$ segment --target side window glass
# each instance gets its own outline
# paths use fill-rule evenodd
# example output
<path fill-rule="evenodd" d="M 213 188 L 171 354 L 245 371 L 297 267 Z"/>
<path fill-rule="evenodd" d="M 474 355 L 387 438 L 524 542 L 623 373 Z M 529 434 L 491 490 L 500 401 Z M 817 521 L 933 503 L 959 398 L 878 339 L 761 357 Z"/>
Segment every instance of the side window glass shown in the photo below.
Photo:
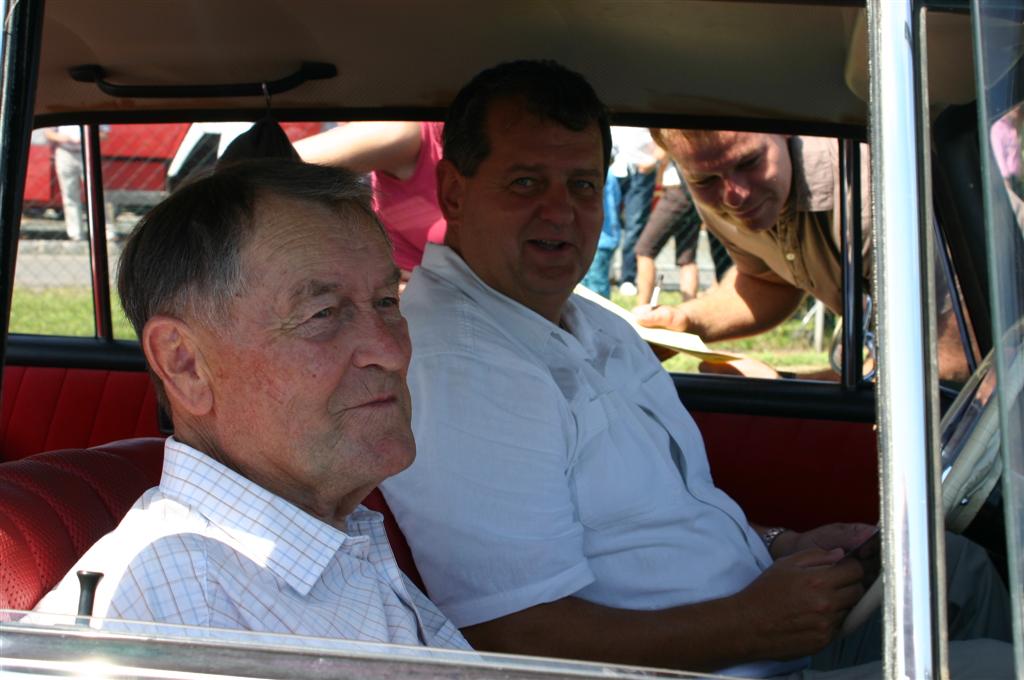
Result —
<path fill-rule="evenodd" d="M 989 137 L 989 154 L 983 154 L 983 178 L 992 308 L 993 363 L 996 367 L 999 416 L 999 439 L 1004 467 L 1003 484 L 1007 547 L 1013 601 L 1014 637 L 1019 669 L 1023 653 L 1024 611 L 1021 584 L 1024 577 L 1024 524 L 1020 520 L 1024 513 L 1024 221 L 1022 176 L 1024 105 L 1020 87 L 1024 70 L 1024 44 L 1021 29 L 1024 24 L 1024 12 L 1019 8 L 983 0 L 977 4 L 976 28 L 979 39 L 975 59 L 978 68 L 979 118 Z"/>
<path fill-rule="evenodd" d="M 677 323 L 665 308 L 683 308 L 717 323 L 731 305 L 708 304 L 742 288 L 749 291 L 764 281 L 783 282 L 787 299 L 776 305 L 775 321 L 757 331 L 745 329 L 719 337 L 703 336 L 708 353 L 678 353 L 662 363 L 671 372 L 709 372 L 767 378 L 795 376 L 810 379 L 838 380 L 829 363 L 830 342 L 838 324 L 836 315 L 812 295 L 812 281 L 830 280 L 825 302 L 841 309 L 841 264 L 838 256 L 840 231 L 830 207 L 838 175 L 838 146 L 834 140 L 802 137 L 791 143 L 781 136 L 704 132 L 693 135 L 672 130 L 649 132 L 646 128 L 613 127 L 613 158 L 605 186 L 605 219 L 595 258 L 581 285 L 641 317 L 653 302 L 657 308 L 646 318 L 678 331 Z M 791 186 L 819 222 L 812 228 L 817 238 L 813 246 L 801 247 L 803 225 L 787 232 L 791 238 L 785 244 L 766 235 L 755 244 L 725 234 L 731 229 L 752 233 L 768 231 L 759 223 L 749 229 L 722 223 L 733 213 L 741 213 L 740 223 L 773 211 L 771 222 L 782 220 L 788 197 L 768 179 L 780 175 L 767 165 L 795 166 Z M 801 163 L 791 163 L 790 156 L 815 159 L 806 171 Z M 736 187 L 724 208 L 719 200 L 733 183 Z M 777 303 L 762 296 L 750 304 L 765 306 Z M 686 331 L 702 334 L 699 323 Z M 780 289 L 768 282 L 763 289 Z M 734 287 L 737 276 L 746 281 Z M 737 162 L 724 167 L 733 156 Z"/>
<path fill-rule="evenodd" d="M 10 323 L 11 333 L 91 338 L 97 336 L 92 285 L 89 217 L 84 189 L 82 138 L 85 129 L 75 124 L 34 130 L 30 151 Z M 111 297 L 109 301 L 114 340 L 135 340 L 135 333 L 124 314 L 116 292 L 117 267 L 125 239 L 143 215 L 191 175 L 211 168 L 230 143 L 252 126 L 251 122 L 218 123 L 116 124 L 99 126 L 105 241 Z M 334 124 L 307 122 L 282 124 L 291 141 L 313 135 Z"/>
<path fill-rule="evenodd" d="M 939 382 L 944 385 L 958 391 L 972 374 L 977 366 L 978 349 L 968 311 L 939 230 L 936 224 L 936 236 L 934 273 L 935 279 L 936 357 Z"/>
<path fill-rule="evenodd" d="M 87 213 L 84 208 L 82 175 L 81 128 L 75 125 L 34 130 L 27 173 L 10 320 L 10 333 L 89 337 L 95 334 L 94 312 L 91 287 Z"/>
<path fill-rule="evenodd" d="M 84 129 L 75 125 L 36 129 L 33 134 L 27 176 L 10 325 L 11 333 L 80 337 L 96 337 L 87 203 L 84 195 L 82 137 Z M 178 124 L 116 124 L 100 126 L 101 177 L 104 199 L 105 239 L 111 295 L 110 306 L 114 339 L 135 340 L 135 333 L 123 312 L 116 292 L 117 265 L 124 241 L 139 219 L 162 199 L 188 175 L 212 166 L 225 146 L 252 123 Z"/>
<path fill-rule="evenodd" d="M 1014 219 L 1019 228 L 1024 231 L 1024 172 L 1022 168 L 1022 131 L 1024 131 L 1024 104 L 1017 104 L 993 122 L 989 130 L 989 139 L 999 176 L 995 178 L 998 183 L 996 191 L 1004 192 L 1009 202 Z"/>
<path fill-rule="evenodd" d="M 235 139 L 252 127 L 252 122 L 197 122 L 162 124 L 116 124 L 108 126 L 101 138 L 103 189 L 106 210 L 113 333 L 116 340 L 135 340 L 136 336 L 122 309 L 116 290 L 117 263 L 126 237 L 145 214 L 190 176 L 213 168 L 220 156 Z M 320 132 L 323 126 L 320 122 L 288 122 L 281 126 L 292 141 Z"/>
<path fill-rule="evenodd" d="M 151 208 L 165 198 L 188 172 L 210 166 L 216 159 L 216 148 L 202 147 L 198 156 L 184 144 L 191 126 L 186 123 L 170 124 L 114 124 L 105 129 L 100 140 L 102 180 L 107 224 L 108 262 L 111 297 L 111 316 L 114 338 L 120 340 L 135 340 L 136 336 L 122 309 L 116 290 L 117 266 L 125 239 L 142 216 Z"/>

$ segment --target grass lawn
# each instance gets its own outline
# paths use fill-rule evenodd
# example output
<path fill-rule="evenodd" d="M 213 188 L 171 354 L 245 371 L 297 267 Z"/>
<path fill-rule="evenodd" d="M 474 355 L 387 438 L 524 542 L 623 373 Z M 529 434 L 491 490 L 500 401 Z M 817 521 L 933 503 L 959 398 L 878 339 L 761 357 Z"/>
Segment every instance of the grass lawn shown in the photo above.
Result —
<path fill-rule="evenodd" d="M 37 289 L 15 289 L 12 304 L 10 332 L 15 333 L 80 337 L 91 337 L 95 335 L 91 290 L 80 287 Z M 755 337 L 726 342 L 709 344 L 712 348 L 742 353 L 765 362 L 774 367 L 797 372 L 828 367 L 826 352 L 814 352 L 812 325 L 803 326 L 800 321 L 808 308 L 803 304 L 791 319 L 773 330 Z M 113 326 L 115 339 L 135 340 L 135 335 L 115 295 Z M 678 354 L 663 363 L 670 372 L 697 372 L 699 360 L 684 354 Z M 635 298 L 620 295 L 614 291 L 612 300 L 629 310 L 635 303 Z M 678 292 L 664 292 L 661 297 L 662 304 L 678 304 L 681 299 Z"/>
<path fill-rule="evenodd" d="M 96 334 L 91 289 L 82 287 L 59 288 L 34 289 L 15 288 L 12 299 L 9 329 L 11 333 L 70 336 L 75 337 L 92 337 Z M 115 294 L 114 299 L 113 322 L 115 339 L 135 339 L 135 333 L 124 314 Z"/>

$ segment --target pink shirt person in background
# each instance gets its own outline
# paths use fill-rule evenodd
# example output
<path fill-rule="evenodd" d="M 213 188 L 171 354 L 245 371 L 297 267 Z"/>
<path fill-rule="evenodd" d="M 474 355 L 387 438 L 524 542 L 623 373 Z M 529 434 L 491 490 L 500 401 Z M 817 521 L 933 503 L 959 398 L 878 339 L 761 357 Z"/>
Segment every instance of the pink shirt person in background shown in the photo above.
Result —
<path fill-rule="evenodd" d="M 295 147 L 303 161 L 324 165 L 343 166 L 361 173 L 372 173 L 375 206 L 392 242 L 394 260 L 403 273 L 404 278 L 420 263 L 426 242 L 443 243 L 446 224 L 438 206 L 435 168 L 441 156 L 442 122 L 367 121 L 348 123 L 296 142 Z"/>
<path fill-rule="evenodd" d="M 1013 109 L 994 123 L 990 130 L 990 140 L 997 165 L 1003 178 L 1019 177 L 1021 173 L 1021 141 L 1019 132 L 1020 116 L 1020 109 Z"/>

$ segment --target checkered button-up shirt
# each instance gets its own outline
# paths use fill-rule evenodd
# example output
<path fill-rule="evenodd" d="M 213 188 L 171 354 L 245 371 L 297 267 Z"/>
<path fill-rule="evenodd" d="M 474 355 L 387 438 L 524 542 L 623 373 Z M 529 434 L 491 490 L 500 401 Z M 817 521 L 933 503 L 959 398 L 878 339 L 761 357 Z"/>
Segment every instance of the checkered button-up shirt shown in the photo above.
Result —
<path fill-rule="evenodd" d="M 323 522 L 194 449 L 170 438 L 166 444 L 161 484 L 143 494 L 116 529 L 99 541 L 37 606 L 36 611 L 72 614 L 77 610 L 79 587 L 76 572 L 83 569 L 105 573 L 97 589 L 94 616 L 193 626 L 188 634 L 220 637 L 213 628 L 438 647 L 469 648 L 459 632 L 433 604 L 400 571 L 391 552 L 380 515 L 360 506 L 348 519 L 348 533 Z"/>

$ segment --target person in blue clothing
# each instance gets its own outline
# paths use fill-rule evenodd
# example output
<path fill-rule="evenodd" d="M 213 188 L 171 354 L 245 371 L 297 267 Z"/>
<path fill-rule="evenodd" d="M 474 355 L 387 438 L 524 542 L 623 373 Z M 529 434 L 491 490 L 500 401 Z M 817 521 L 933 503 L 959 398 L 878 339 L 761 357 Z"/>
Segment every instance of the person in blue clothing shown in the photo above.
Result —
<path fill-rule="evenodd" d="M 622 200 L 622 189 L 613 172 L 609 169 L 603 193 L 604 215 L 601 232 L 593 262 L 582 280 L 582 284 L 589 289 L 605 297 L 610 299 L 610 268 L 613 255 L 619 244 L 622 228 L 620 215 Z"/>
<path fill-rule="evenodd" d="M 625 295 L 636 295 L 637 263 L 635 248 L 641 234 L 651 214 L 657 173 L 657 148 L 648 130 L 644 128 L 613 126 L 611 130 L 614 149 L 614 160 L 611 166 L 622 194 L 622 240 L 621 265 L 618 279 L 620 291 Z"/>

